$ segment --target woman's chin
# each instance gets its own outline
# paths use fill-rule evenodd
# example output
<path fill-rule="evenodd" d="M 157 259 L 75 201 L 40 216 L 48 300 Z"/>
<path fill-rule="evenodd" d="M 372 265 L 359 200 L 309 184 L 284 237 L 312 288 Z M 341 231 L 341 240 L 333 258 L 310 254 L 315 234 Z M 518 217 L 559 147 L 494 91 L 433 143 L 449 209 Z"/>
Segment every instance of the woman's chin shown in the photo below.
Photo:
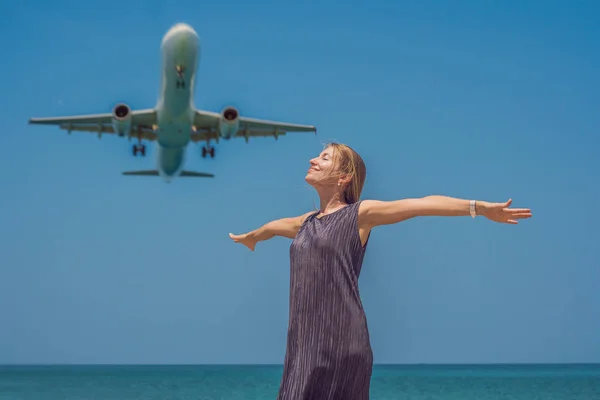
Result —
<path fill-rule="evenodd" d="M 308 184 L 313 185 L 316 183 L 316 180 L 313 172 L 310 171 L 306 174 L 305 179 L 305 180 Z"/>

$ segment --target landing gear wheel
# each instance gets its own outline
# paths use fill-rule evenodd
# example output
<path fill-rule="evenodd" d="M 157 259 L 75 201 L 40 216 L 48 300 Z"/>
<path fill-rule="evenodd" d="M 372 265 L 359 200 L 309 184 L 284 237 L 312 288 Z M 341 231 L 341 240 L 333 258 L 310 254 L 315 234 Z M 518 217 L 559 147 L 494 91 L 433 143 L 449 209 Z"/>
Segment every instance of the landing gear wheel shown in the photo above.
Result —
<path fill-rule="evenodd" d="M 134 156 L 137 156 L 138 151 L 139 153 L 143 156 L 147 155 L 146 154 L 146 146 L 143 144 L 139 145 L 135 145 L 135 143 L 132 148 L 132 152 Z"/>
<path fill-rule="evenodd" d="M 208 154 L 212 157 L 210 158 L 214 158 L 215 153 L 215 149 L 214 147 L 210 147 L 204 146 L 202 149 L 202 156 L 204 159 L 207 155 Z"/>

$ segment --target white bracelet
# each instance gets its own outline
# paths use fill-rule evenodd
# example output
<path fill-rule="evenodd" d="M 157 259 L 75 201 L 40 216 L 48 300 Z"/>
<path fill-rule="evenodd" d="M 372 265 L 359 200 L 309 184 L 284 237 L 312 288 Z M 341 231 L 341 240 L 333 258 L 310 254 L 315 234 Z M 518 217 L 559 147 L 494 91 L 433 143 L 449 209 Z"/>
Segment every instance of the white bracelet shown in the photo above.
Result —
<path fill-rule="evenodd" d="M 476 208 L 476 202 L 475 200 L 471 200 L 470 203 L 470 214 L 474 219 L 477 215 Z"/>

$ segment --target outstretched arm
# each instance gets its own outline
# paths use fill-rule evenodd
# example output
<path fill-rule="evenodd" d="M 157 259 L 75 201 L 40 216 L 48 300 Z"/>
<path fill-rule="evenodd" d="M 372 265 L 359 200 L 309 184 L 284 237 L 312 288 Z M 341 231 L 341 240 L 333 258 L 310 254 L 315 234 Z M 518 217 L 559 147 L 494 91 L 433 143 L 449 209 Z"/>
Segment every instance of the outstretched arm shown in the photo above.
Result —
<path fill-rule="evenodd" d="M 254 251 L 257 242 L 267 240 L 277 236 L 286 237 L 292 239 L 295 237 L 301 226 L 304 221 L 312 212 L 310 212 L 300 216 L 280 219 L 269 222 L 257 229 L 247 233 L 238 235 L 235 235 L 231 233 L 228 235 L 237 243 L 241 243 L 247 246 L 252 251 Z"/>
<path fill-rule="evenodd" d="M 393 224 L 408 219 L 420 216 L 471 216 L 471 205 L 472 201 L 444 196 L 433 195 L 421 198 L 407 199 L 392 201 L 365 200 L 360 206 L 359 223 L 363 228 L 368 229 L 381 225 Z M 528 218 L 532 216 L 530 209 L 523 208 L 515 209 L 509 208 L 513 200 L 509 200 L 502 203 L 495 203 L 483 201 L 475 201 L 473 207 L 476 214 L 483 216 L 493 221 L 501 223 L 516 224 L 518 219 Z"/>

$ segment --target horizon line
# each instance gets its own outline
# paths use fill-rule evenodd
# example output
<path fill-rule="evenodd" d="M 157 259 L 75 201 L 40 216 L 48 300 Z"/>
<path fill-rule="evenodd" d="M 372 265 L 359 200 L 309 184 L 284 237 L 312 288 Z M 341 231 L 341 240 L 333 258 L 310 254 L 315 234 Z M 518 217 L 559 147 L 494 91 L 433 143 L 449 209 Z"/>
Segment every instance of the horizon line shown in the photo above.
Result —
<path fill-rule="evenodd" d="M 282 367 L 284 363 L 105 363 L 101 362 L 95 363 L 76 363 L 61 362 L 57 363 L 0 363 L 0 367 L 21 366 L 209 366 L 273 366 Z M 476 363 L 472 362 L 440 362 L 430 363 L 424 362 L 384 363 L 373 363 L 373 366 L 455 366 L 463 367 L 468 366 L 600 366 L 600 360 L 593 362 L 480 362 Z"/>

